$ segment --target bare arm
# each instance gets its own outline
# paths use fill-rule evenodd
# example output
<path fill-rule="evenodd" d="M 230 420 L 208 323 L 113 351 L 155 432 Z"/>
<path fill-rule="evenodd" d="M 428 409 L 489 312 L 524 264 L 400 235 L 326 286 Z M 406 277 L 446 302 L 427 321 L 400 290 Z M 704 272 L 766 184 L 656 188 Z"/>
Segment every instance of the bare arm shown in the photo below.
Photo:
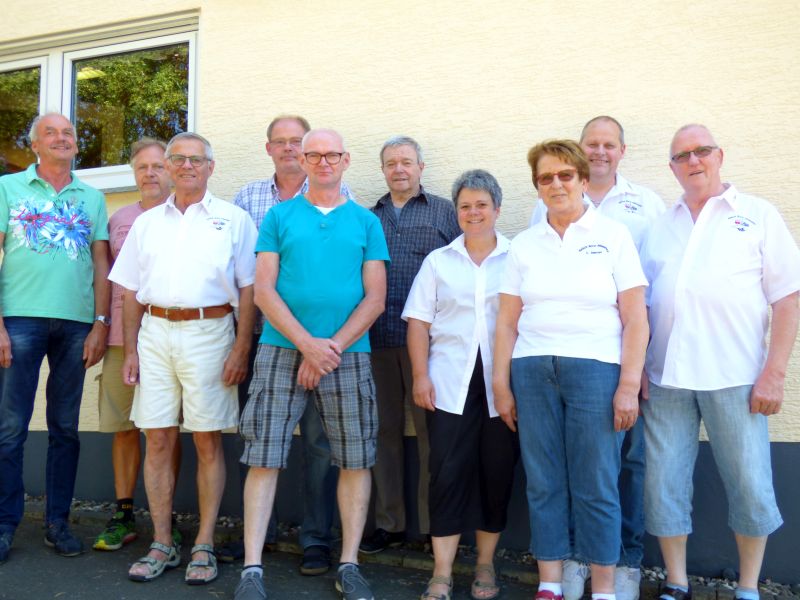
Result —
<path fill-rule="evenodd" d="M 362 279 L 364 290 L 364 296 L 342 327 L 333 335 L 333 339 L 337 342 L 343 351 L 349 347 L 364 335 L 380 315 L 384 312 L 386 295 L 386 270 L 384 260 L 369 260 L 362 265 Z"/>
<path fill-rule="evenodd" d="M 95 311 L 95 316 L 109 315 L 111 290 L 111 284 L 108 278 L 110 269 L 109 256 L 109 242 L 97 240 L 91 244 L 91 249 L 94 272 L 93 277 L 93 284 Z M 101 360 L 106 350 L 109 327 L 95 320 L 91 330 L 84 343 L 83 357 L 85 368 L 89 368 Z"/>
<path fill-rule="evenodd" d="M 784 394 L 784 383 L 787 366 L 798 331 L 798 320 L 800 312 L 798 305 L 798 292 L 794 292 L 772 304 L 772 316 L 769 349 L 767 359 L 763 369 L 752 388 L 750 413 L 759 413 L 767 416 L 776 414 L 781 410 Z"/>
<path fill-rule="evenodd" d="M 3 317 L 0 313 L 0 367 L 5 368 L 10 367 L 12 358 L 10 339 L 4 325 Z M 5 233 L 0 231 L 0 248 L 4 248 Z"/>
<path fill-rule="evenodd" d="M 518 323 L 522 310 L 522 301 L 520 297 L 501 293 L 496 328 L 492 377 L 495 408 L 504 422 L 512 431 L 516 431 L 516 422 L 517 418 L 515 401 L 510 384 L 510 371 L 512 352 L 518 336 Z"/>
<path fill-rule="evenodd" d="M 428 365 L 430 345 L 430 323 L 409 317 L 407 333 L 407 346 L 411 364 L 413 383 L 412 392 L 415 405 L 430 411 L 435 411 L 435 390 L 429 375 Z"/>
<path fill-rule="evenodd" d="M 242 382 L 247 376 L 249 356 L 252 345 L 253 330 L 255 325 L 256 311 L 254 301 L 253 284 L 239 289 L 239 315 L 236 338 L 229 354 L 224 363 L 222 379 L 225 385 L 236 385 Z"/>
<path fill-rule="evenodd" d="M 337 342 L 332 339 L 315 338 L 299 323 L 276 290 L 276 283 L 280 265 L 278 253 L 262 252 L 258 254 L 256 266 L 256 278 L 254 288 L 255 303 L 261 310 L 272 326 L 293 343 L 303 356 L 304 360 L 298 373 L 298 383 L 309 389 L 316 387 L 321 376 L 330 372 L 340 364 L 340 355 L 343 350 Z"/>
<path fill-rule="evenodd" d="M 123 382 L 127 385 L 136 385 L 139 379 L 139 363 L 137 346 L 139 330 L 145 307 L 137 301 L 135 291 L 124 289 L 123 294 L 123 343 L 124 357 L 122 373 Z"/>
<path fill-rule="evenodd" d="M 618 293 L 617 300 L 622 327 L 621 360 L 619 382 L 613 399 L 615 431 L 629 430 L 635 423 L 639 413 L 638 399 L 641 383 L 646 350 L 649 337 L 649 328 L 644 298 L 644 286 L 638 286 Z"/>

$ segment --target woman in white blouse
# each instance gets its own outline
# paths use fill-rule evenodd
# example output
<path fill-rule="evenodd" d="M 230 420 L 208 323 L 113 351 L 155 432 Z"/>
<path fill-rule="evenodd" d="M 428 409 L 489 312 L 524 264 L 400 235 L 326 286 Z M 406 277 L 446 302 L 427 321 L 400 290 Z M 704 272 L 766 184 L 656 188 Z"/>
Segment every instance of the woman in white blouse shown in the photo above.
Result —
<path fill-rule="evenodd" d="M 493 384 L 496 408 L 509 427 L 519 426 L 521 453 L 527 477 L 527 493 L 531 526 L 531 551 L 538 561 L 540 585 L 536 600 L 561 600 L 562 560 L 569 558 L 590 564 L 593 598 L 614 598 L 614 570 L 619 557 L 621 520 L 617 482 L 620 465 L 621 432 L 633 426 L 638 415 L 638 395 L 648 333 L 644 296 L 645 280 L 634 243 L 626 227 L 594 211 L 583 197 L 590 171 L 586 155 L 575 141 L 554 139 L 531 148 L 528 155 L 534 185 L 547 208 L 547 218 L 519 234 L 511 243 L 502 284 L 497 322 Z M 574 549 L 569 537 L 570 505 L 574 522 Z"/>
<path fill-rule="evenodd" d="M 503 193 L 495 178 L 486 171 L 474 170 L 463 173 L 454 183 L 452 193 L 459 224 L 464 233 L 447 246 L 434 251 L 426 257 L 411 289 L 402 317 L 408 321 L 408 346 L 413 376 L 413 395 L 415 403 L 428 411 L 428 430 L 430 445 L 430 530 L 435 559 L 434 573 L 421 600 L 449 600 L 452 589 L 452 567 L 462 532 L 475 531 L 478 553 L 471 597 L 480 600 L 496 598 L 500 591 L 495 580 L 493 557 L 500 535 L 506 524 L 506 511 L 512 487 L 514 467 L 519 451 L 517 436 L 504 424 L 495 411 L 491 385 L 493 343 L 499 291 L 509 241 L 495 230 Z"/>

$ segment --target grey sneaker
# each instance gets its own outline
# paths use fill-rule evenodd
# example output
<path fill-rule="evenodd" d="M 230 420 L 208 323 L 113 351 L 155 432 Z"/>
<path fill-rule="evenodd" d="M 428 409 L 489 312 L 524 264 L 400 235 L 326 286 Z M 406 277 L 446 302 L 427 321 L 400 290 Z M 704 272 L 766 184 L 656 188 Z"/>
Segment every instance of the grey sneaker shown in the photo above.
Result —
<path fill-rule="evenodd" d="M 234 600 L 266 600 L 267 596 L 262 577 L 253 572 L 249 572 L 242 577 L 236 588 L 234 595 Z"/>
<path fill-rule="evenodd" d="M 639 568 L 621 566 L 617 566 L 615 573 L 615 591 L 617 600 L 638 600 L 640 593 L 641 572 Z"/>
<path fill-rule="evenodd" d="M 590 578 L 591 572 L 588 565 L 571 559 L 568 559 L 563 562 L 562 581 L 562 593 L 565 600 L 580 600 L 584 594 L 586 581 Z"/>
<path fill-rule="evenodd" d="M 350 563 L 345 563 L 338 568 L 336 575 L 336 579 L 335 588 L 341 593 L 343 600 L 375 600 L 368 583 L 361 574 L 357 565 Z"/>

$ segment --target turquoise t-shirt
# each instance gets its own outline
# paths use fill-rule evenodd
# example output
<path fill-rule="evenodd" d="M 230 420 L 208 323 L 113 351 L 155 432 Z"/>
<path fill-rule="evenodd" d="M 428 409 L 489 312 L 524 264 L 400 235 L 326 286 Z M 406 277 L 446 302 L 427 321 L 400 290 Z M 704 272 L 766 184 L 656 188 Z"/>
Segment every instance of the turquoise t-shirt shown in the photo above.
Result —
<path fill-rule="evenodd" d="M 330 338 L 340 329 L 363 298 L 362 266 L 365 261 L 378 260 L 389 261 L 389 255 L 381 224 L 373 213 L 350 200 L 325 215 L 302 195 L 273 207 L 267 213 L 261 225 L 255 252 L 274 252 L 280 255 L 280 265 L 276 285 L 277 291 L 293 314 L 307 331 L 315 337 Z M 259 343 L 295 349 L 295 345 L 280 333 L 266 321 Z M 344 351 L 353 352 L 370 352 L 368 333 L 366 333 Z"/>
<path fill-rule="evenodd" d="M 0 313 L 4 316 L 21 316 L 65 319 L 89 323 L 94 322 L 93 264 L 90 245 L 95 241 L 108 240 L 108 220 L 103 193 L 81 182 L 73 173 L 71 182 L 57 194 L 51 185 L 39 177 L 34 163 L 26 171 L 0 177 L 0 230 L 5 234 L 3 263 L 0 269 Z"/>

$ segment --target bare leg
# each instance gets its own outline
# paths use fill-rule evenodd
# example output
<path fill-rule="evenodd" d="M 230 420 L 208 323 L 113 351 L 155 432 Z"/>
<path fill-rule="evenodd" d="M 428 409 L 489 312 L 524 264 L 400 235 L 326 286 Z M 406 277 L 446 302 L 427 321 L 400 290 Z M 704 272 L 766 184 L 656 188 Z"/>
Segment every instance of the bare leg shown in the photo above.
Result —
<path fill-rule="evenodd" d="M 193 436 L 198 460 L 197 474 L 198 501 L 200 512 L 200 522 L 195 544 L 209 544 L 213 546 L 214 531 L 225 482 L 225 466 L 221 434 L 220 430 L 210 432 L 194 432 Z M 196 578 L 204 578 L 211 574 L 202 569 L 197 569 L 191 574 Z M 199 552 L 193 556 L 193 560 L 203 561 L 208 559 L 207 552 Z"/>
<path fill-rule="evenodd" d="M 248 471 L 244 489 L 244 538 L 245 550 L 244 565 L 260 565 L 267 530 L 273 507 L 279 473 L 278 469 L 255 467 L 251 466 Z"/>
<path fill-rule="evenodd" d="M 358 548 L 363 532 L 368 510 L 371 488 L 371 474 L 369 469 L 360 469 L 354 470 L 340 469 L 339 479 L 337 491 L 338 502 L 342 526 L 342 547 L 340 561 L 358 564 Z"/>
<path fill-rule="evenodd" d="M 667 572 L 667 583 L 682 586 L 688 586 L 688 578 L 686 570 L 686 553 L 687 535 L 682 536 L 664 537 L 658 537 L 661 551 L 665 564 Z"/>
<path fill-rule="evenodd" d="M 615 565 L 604 565 L 590 564 L 591 574 L 591 585 L 592 593 L 604 593 L 615 594 Z"/>
<path fill-rule="evenodd" d="M 182 448 L 180 438 L 180 436 L 178 436 L 174 445 L 171 460 L 173 472 L 174 480 L 177 485 L 182 457 Z"/>
<path fill-rule="evenodd" d="M 435 562 L 433 575 L 449 578 L 452 577 L 452 570 L 453 564 L 457 551 L 460 538 L 460 534 L 450 536 L 436 537 L 431 538 L 433 549 Z M 447 585 L 437 583 L 429 586 L 428 591 L 435 595 L 441 595 L 450 591 Z"/>
<path fill-rule="evenodd" d="M 169 460 L 173 452 L 173 446 L 177 443 L 178 427 L 163 428 L 146 430 L 147 444 L 144 465 L 144 478 L 149 507 L 154 529 L 154 540 L 167 546 L 172 546 L 171 527 L 172 500 L 174 495 L 174 477 Z M 128 573 L 132 574 L 145 575 L 149 573 L 148 565 L 134 565 Z M 167 558 L 165 554 L 157 550 L 150 550 L 147 555 L 159 560 L 163 560 Z"/>
<path fill-rule="evenodd" d="M 140 435 L 140 430 L 135 428 L 127 431 L 119 431 L 114 434 L 112 445 L 112 461 L 114 477 L 116 499 L 133 498 L 141 460 Z"/>
<path fill-rule="evenodd" d="M 539 582 L 557 583 L 561 584 L 562 578 L 562 560 L 548 561 L 539 560 L 537 562 L 539 574 Z"/>
<path fill-rule="evenodd" d="M 760 573 L 767 541 L 767 536 L 759 537 L 751 537 L 735 534 L 740 563 L 739 568 L 740 569 L 739 586 L 752 589 L 758 589 L 758 577 Z"/>
<path fill-rule="evenodd" d="M 490 565 L 493 569 L 493 564 L 496 548 L 500 538 L 500 533 L 493 533 L 480 530 L 476 530 L 476 538 L 477 552 L 476 565 Z M 475 579 L 492 587 L 496 582 L 487 571 L 483 570 L 479 571 L 477 569 Z M 490 587 L 475 590 L 477 597 L 484 597 L 497 595 L 496 588 Z"/>

